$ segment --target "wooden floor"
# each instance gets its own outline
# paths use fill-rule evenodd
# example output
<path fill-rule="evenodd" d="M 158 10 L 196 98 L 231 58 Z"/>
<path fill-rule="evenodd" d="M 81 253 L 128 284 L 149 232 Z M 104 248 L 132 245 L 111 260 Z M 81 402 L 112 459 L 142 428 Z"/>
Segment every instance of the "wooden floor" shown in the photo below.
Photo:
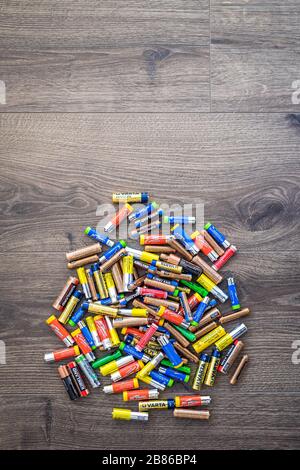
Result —
<path fill-rule="evenodd" d="M 0 365 L 0 445 L 2 449 L 289 449 L 300 448 L 300 366 L 292 363 L 292 342 L 300 338 L 299 316 L 300 136 L 300 66 L 299 0 L 257 0 L 125 0 L 86 0 L 44 1 L 0 1 L 0 92 L 6 87 L 6 101 L 0 93 L 1 201 L 1 297 L 0 340 L 5 341 L 7 365 Z M 49 331 L 43 320 L 52 312 L 50 305 L 66 279 L 65 252 L 88 243 L 82 233 L 87 224 L 96 225 L 96 205 L 109 201 L 112 191 L 147 190 L 160 202 L 178 200 L 205 204 L 205 220 L 213 220 L 239 248 L 239 253 L 228 266 L 239 282 L 241 301 L 254 312 L 244 321 L 250 329 L 245 340 L 251 363 L 237 387 L 230 386 L 227 377 L 221 377 L 213 391 L 212 417 L 209 422 L 174 421 L 170 412 L 152 412 L 148 425 L 111 421 L 111 407 L 122 404 L 120 397 L 108 397 L 98 390 L 88 398 L 75 403 L 68 401 L 54 366 L 43 363 L 43 353 L 59 347 L 59 342 Z"/>

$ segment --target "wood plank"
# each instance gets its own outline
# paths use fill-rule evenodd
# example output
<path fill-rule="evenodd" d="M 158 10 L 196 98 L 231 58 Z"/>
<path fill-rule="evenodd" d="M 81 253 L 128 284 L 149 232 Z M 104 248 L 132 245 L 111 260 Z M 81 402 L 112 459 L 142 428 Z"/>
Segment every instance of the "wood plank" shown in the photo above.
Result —
<path fill-rule="evenodd" d="M 276 0 L 267 1 L 255 0 L 250 2 L 246 0 L 227 1 L 223 0 L 212 0 L 211 5 L 211 77 L 212 111 L 246 111 L 259 112 L 274 111 L 299 112 L 300 108 L 299 91 L 299 78 L 300 74 L 299 55 L 299 33 L 300 5 L 297 0 L 289 0 L 283 3 Z"/>
<path fill-rule="evenodd" d="M 56 51 L 91 52 L 104 46 L 111 48 L 115 47 L 159 45 L 173 44 L 182 45 L 209 45 L 209 0 L 203 0 L 144 0 L 107 0 L 103 1 L 91 0 L 66 0 L 62 2 L 58 0 L 11 0 L 2 7 L 2 15 L 0 21 L 0 39 L 3 49 L 14 51 L 27 51 L 31 52 L 50 51 Z"/>
<path fill-rule="evenodd" d="M 163 2 L 129 0 L 99 2 L 95 0 L 57 1 L 26 0 L 6 2 L 0 22 L 0 40 L 2 47 L 0 54 L 1 79 L 6 84 L 6 104 L 0 107 L 1 112 L 25 111 L 44 112 L 101 112 L 124 111 L 131 112 L 146 111 L 150 112 L 171 111 L 210 111 L 209 88 L 209 33 L 208 0 L 179 0 Z"/>
<path fill-rule="evenodd" d="M 87 225 L 96 225 L 99 221 L 96 212 L 97 205 L 110 202 L 112 191 L 147 190 L 160 202 L 204 203 L 205 219 L 211 220 L 224 231 L 230 240 L 242 250 L 272 251 L 276 250 L 291 251 L 298 249 L 299 219 L 299 129 L 296 120 L 287 119 L 284 114 L 272 115 L 221 115 L 164 114 L 157 116 L 144 114 L 128 115 L 69 115 L 65 114 L 43 115 L 14 114 L 0 116 L 2 138 L 0 144 L 2 156 L 1 173 L 1 226 L 0 247 L 1 251 L 66 251 L 81 245 L 83 241 L 82 232 Z"/>
<path fill-rule="evenodd" d="M 0 56 L 1 79 L 6 83 L 6 105 L 1 105 L 1 112 L 102 112 L 136 112 L 140 111 L 157 112 L 162 110 L 171 112 L 182 111 L 209 111 L 209 51 L 207 47 L 169 45 L 168 47 L 150 46 L 150 47 L 99 48 L 95 52 L 69 53 L 44 52 L 38 53 L 1 51 Z"/>

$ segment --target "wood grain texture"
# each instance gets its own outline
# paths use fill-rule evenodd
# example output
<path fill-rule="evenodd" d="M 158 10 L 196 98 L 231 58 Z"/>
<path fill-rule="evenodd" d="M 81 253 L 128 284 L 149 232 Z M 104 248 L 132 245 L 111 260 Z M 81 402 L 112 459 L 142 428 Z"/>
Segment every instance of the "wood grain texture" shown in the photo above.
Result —
<path fill-rule="evenodd" d="M 59 1 L 26 1 L 5 2 L 2 9 L 3 13 L 0 23 L 0 41 L 2 45 L 0 56 L 1 79 L 5 82 L 7 90 L 6 105 L 1 106 L 1 112 L 52 111 L 82 112 L 141 111 L 155 112 L 166 111 L 209 111 L 209 33 L 208 0 L 176 0 L 161 2 L 156 1 L 112 0 L 101 2 L 95 0 Z"/>
<path fill-rule="evenodd" d="M 55 115 L 3 114 L 0 118 L 1 133 L 0 150 L 4 159 L 1 169 L 1 215 L 0 250 L 29 252 L 33 250 L 50 252 L 76 248 L 81 244 L 81 233 L 88 224 L 96 225 L 100 219 L 96 214 L 97 204 L 110 203 L 112 191 L 147 190 L 161 202 L 181 201 L 204 204 L 206 221 L 212 219 L 243 250 L 275 251 L 280 250 L 286 252 L 298 249 L 299 227 L 299 124 L 283 115 L 211 115 L 173 114 L 154 116 L 148 114 L 128 115 Z"/>
<path fill-rule="evenodd" d="M 288 118 L 283 114 L 270 115 L 122 114 L 109 115 L 87 114 L 25 114 L 1 114 L 1 192 L 0 283 L 2 293 L 0 319 L 1 338 L 7 347 L 7 366 L 1 366 L 1 377 L 5 386 L 1 388 L 0 423 L 1 449 L 88 449 L 92 448 L 107 449 L 149 448 L 168 449 L 216 448 L 231 449 L 300 448 L 299 435 L 300 396 L 298 366 L 291 363 L 292 342 L 299 337 L 299 252 L 298 248 L 299 224 L 299 126 L 296 118 Z M 75 403 L 69 402 L 54 366 L 43 362 L 43 354 L 61 346 L 43 321 L 53 312 L 50 306 L 69 273 L 66 267 L 65 252 L 89 243 L 82 231 L 87 224 L 96 225 L 98 219 L 95 213 L 97 204 L 109 202 L 111 192 L 119 190 L 149 190 L 158 201 L 204 201 L 206 218 L 212 219 L 240 249 L 223 273 L 236 275 L 242 305 L 251 307 L 252 314 L 244 319 L 249 329 L 245 342 L 251 360 L 237 387 L 230 387 L 228 377 L 220 377 L 211 394 L 213 399 L 211 420 L 206 424 L 172 419 L 171 412 L 152 412 L 148 425 L 141 427 L 135 424 L 111 421 L 112 406 L 122 406 L 121 396 L 108 397 L 98 389 L 88 398 Z M 175 389 L 160 396 L 168 398 L 191 389 L 176 385 Z M 229 311 L 228 305 L 220 307 L 223 312 Z M 229 331 L 236 323 L 227 325 Z"/>
<path fill-rule="evenodd" d="M 276 111 L 300 111 L 299 90 L 300 86 L 295 81 L 299 80 L 300 74 L 299 56 L 300 52 L 300 37 L 299 33 L 300 5 L 297 0 L 288 0 L 283 3 L 277 0 L 264 1 L 260 0 L 239 0 L 235 1 L 211 0 L 211 77 L 212 111 L 253 111 L 257 112 Z M 296 94 L 294 104 L 292 100 L 292 93 Z"/>

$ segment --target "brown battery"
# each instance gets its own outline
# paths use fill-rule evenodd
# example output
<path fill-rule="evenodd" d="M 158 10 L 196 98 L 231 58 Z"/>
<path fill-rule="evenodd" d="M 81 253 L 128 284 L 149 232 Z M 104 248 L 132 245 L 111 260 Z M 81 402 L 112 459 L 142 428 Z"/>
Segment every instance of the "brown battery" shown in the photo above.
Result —
<path fill-rule="evenodd" d="M 246 316 L 250 314 L 250 310 L 249 308 L 245 308 L 241 310 L 230 314 L 224 315 L 219 319 L 219 322 L 222 324 L 235 320 L 242 317 Z"/>
<path fill-rule="evenodd" d="M 234 348 L 231 353 L 227 356 L 226 362 L 221 367 L 221 372 L 225 374 L 227 374 L 227 373 L 232 366 L 235 361 L 239 355 L 244 346 L 244 344 L 242 341 L 238 340 L 237 339 L 234 345 Z M 225 357 L 226 359 L 226 354 Z"/>
<path fill-rule="evenodd" d="M 209 419 L 211 413 L 207 410 L 193 410 L 180 408 L 176 408 L 173 412 L 173 416 L 177 418 L 197 419 L 199 420 L 208 419 Z"/>
<path fill-rule="evenodd" d="M 156 270 L 155 272 L 157 276 L 169 279 L 176 280 L 182 280 L 191 281 L 192 279 L 192 275 L 184 273 L 172 273 L 169 271 Z M 154 271 L 152 271 L 150 272 L 154 273 Z"/>
<path fill-rule="evenodd" d="M 136 267 L 134 265 L 133 267 L 133 276 L 134 280 L 137 280 L 139 277 L 138 271 Z"/>
<path fill-rule="evenodd" d="M 176 251 L 175 249 L 169 246 L 165 245 L 145 245 L 144 250 L 144 251 L 148 252 L 157 253 L 163 253 L 168 254 L 175 253 Z"/>
<path fill-rule="evenodd" d="M 172 285 L 167 284 L 162 282 L 156 281 L 152 279 L 150 279 L 146 277 L 144 281 L 144 284 L 147 286 L 156 288 L 169 292 L 173 293 L 175 291 L 176 287 Z"/>
<path fill-rule="evenodd" d="M 194 334 L 195 334 L 197 339 L 198 339 L 206 334 L 211 331 L 218 326 L 216 322 L 211 322 L 204 327 L 195 331 Z"/>
<path fill-rule="evenodd" d="M 129 291 L 132 291 L 144 284 L 144 281 L 146 277 L 146 275 L 144 275 L 138 278 L 132 283 L 128 286 Z"/>
<path fill-rule="evenodd" d="M 230 380 L 230 384 L 233 385 L 235 385 L 236 384 L 243 369 L 247 363 L 249 358 L 248 359 L 248 355 L 244 355 L 238 365 Z"/>
<path fill-rule="evenodd" d="M 149 324 L 149 319 L 144 317 L 121 317 L 123 318 L 118 318 L 113 320 L 113 327 L 116 328 L 131 327 L 147 325 Z"/>
<path fill-rule="evenodd" d="M 187 348 L 190 344 L 190 342 L 177 330 L 169 323 L 168 322 L 164 322 L 164 328 L 166 328 L 178 342 L 179 343 L 185 348 Z"/>
<path fill-rule="evenodd" d="M 54 309 L 58 310 L 58 311 L 62 312 L 68 301 L 72 295 L 79 283 L 79 281 L 76 277 L 70 276 L 67 280 L 66 284 L 65 285 L 57 297 L 52 305 Z"/>
<path fill-rule="evenodd" d="M 221 256 L 223 255 L 225 251 L 221 248 L 206 230 L 203 230 L 199 232 L 204 236 L 204 238 L 208 243 L 215 251 L 219 256 Z"/>
<path fill-rule="evenodd" d="M 183 258 L 189 261 L 191 261 L 193 257 L 177 240 L 171 240 L 168 242 L 169 246 L 170 246 L 176 250 L 177 252 L 181 254 Z"/>
<path fill-rule="evenodd" d="M 69 262 L 79 260 L 79 259 L 88 257 L 92 255 L 100 253 L 102 250 L 100 243 L 95 243 L 95 244 L 83 247 L 83 248 L 73 251 L 66 253 L 66 257 Z"/>
<path fill-rule="evenodd" d="M 107 271 L 108 270 L 116 263 L 126 254 L 126 250 L 124 248 L 120 250 L 115 254 L 115 255 L 100 266 L 100 271 L 103 272 Z"/>
<path fill-rule="evenodd" d="M 132 305 L 136 308 L 141 308 L 146 309 L 149 314 L 153 315 L 153 316 L 158 318 L 161 319 L 158 315 L 156 310 L 153 309 L 146 304 L 136 299 L 134 299 Z"/>
<path fill-rule="evenodd" d="M 212 308 L 206 313 L 200 321 L 198 325 L 199 326 L 192 326 L 188 329 L 193 332 L 194 332 L 206 325 L 212 321 L 213 321 L 220 318 L 221 316 L 221 312 L 216 308 Z"/>
<path fill-rule="evenodd" d="M 195 257 L 194 255 L 192 262 L 198 266 L 202 268 L 204 274 L 206 274 L 215 284 L 219 284 L 222 280 L 222 276 L 218 273 L 207 263 L 198 255 L 196 255 Z"/>
<path fill-rule="evenodd" d="M 94 281 L 93 275 L 90 269 L 88 269 L 90 268 L 86 269 L 86 274 L 88 283 L 92 297 L 92 300 L 96 301 L 99 299 Z"/>
<path fill-rule="evenodd" d="M 183 347 L 180 343 L 176 342 L 173 343 L 173 344 L 176 349 L 181 352 L 181 354 L 191 361 L 195 363 L 197 363 L 199 362 L 199 358 L 188 350 L 188 349 Z"/>
<path fill-rule="evenodd" d="M 175 311 L 178 311 L 180 305 L 176 302 L 164 299 L 162 299 L 151 297 L 146 297 L 148 296 L 144 297 L 144 303 L 148 305 L 160 306 L 164 306 L 171 309 Z"/>
<path fill-rule="evenodd" d="M 76 269 L 80 267 L 84 266 L 88 264 L 96 263 L 99 261 L 99 257 L 97 255 L 93 255 L 86 258 L 84 258 L 71 262 L 70 261 L 67 265 L 68 269 Z"/>
<path fill-rule="evenodd" d="M 115 263 L 112 267 L 111 271 L 118 293 L 122 293 L 124 291 L 123 280 L 123 275 L 120 267 L 120 263 Z"/>

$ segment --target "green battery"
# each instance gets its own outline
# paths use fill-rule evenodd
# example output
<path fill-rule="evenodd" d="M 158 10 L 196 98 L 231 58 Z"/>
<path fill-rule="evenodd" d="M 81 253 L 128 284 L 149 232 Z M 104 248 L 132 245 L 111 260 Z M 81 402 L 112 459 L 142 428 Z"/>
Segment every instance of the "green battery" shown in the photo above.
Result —
<path fill-rule="evenodd" d="M 101 367 L 106 364 L 121 357 L 122 355 L 121 351 L 117 350 L 115 353 L 108 355 L 105 356 L 97 359 L 91 364 L 93 369 L 97 369 L 97 368 Z"/>
<path fill-rule="evenodd" d="M 195 334 L 188 330 L 183 328 L 178 325 L 172 325 L 175 329 L 179 331 L 188 341 L 192 342 L 196 341 L 197 338 Z"/>
<path fill-rule="evenodd" d="M 179 371 L 188 375 L 192 372 L 191 371 L 190 367 L 184 365 L 177 368 L 176 367 L 176 371 Z M 163 359 L 160 364 L 166 367 L 174 368 L 174 365 L 168 360 L 167 359 Z"/>
<path fill-rule="evenodd" d="M 188 287 L 192 290 L 198 293 L 203 297 L 207 296 L 209 292 L 200 285 L 196 283 L 184 280 L 180 280 L 181 283 Z"/>

